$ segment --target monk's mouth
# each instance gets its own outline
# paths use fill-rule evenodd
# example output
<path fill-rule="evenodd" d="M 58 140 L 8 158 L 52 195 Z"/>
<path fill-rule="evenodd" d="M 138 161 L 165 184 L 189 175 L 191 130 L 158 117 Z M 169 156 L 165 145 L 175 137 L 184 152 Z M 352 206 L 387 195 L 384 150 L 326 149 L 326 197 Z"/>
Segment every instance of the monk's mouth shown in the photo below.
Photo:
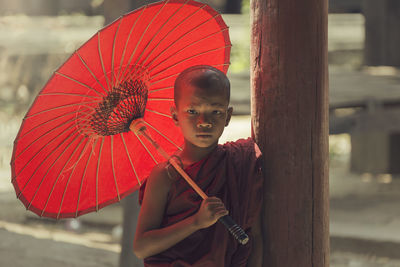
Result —
<path fill-rule="evenodd" d="M 199 137 L 197 138 L 207 139 L 212 137 L 212 135 L 208 134 L 199 134 L 195 136 Z"/>

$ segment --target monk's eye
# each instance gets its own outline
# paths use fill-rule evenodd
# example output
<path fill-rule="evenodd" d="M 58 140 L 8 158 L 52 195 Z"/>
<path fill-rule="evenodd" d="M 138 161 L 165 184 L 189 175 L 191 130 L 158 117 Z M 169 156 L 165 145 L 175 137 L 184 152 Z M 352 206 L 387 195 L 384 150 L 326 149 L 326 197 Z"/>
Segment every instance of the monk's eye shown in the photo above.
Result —
<path fill-rule="evenodd" d="M 213 114 L 217 115 L 221 115 L 222 113 L 223 112 L 219 110 L 215 110 L 214 109 Z"/>
<path fill-rule="evenodd" d="M 192 114 L 197 114 L 197 111 L 193 109 L 189 109 L 188 108 L 187 113 Z"/>

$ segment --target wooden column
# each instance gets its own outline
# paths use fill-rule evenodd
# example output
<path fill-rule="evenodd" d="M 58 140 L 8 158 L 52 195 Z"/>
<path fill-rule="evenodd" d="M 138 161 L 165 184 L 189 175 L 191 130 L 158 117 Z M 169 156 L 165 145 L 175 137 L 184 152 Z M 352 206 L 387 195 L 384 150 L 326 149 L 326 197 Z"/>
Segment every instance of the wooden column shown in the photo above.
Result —
<path fill-rule="evenodd" d="M 251 56 L 252 118 L 253 135 L 262 150 L 265 170 L 264 205 L 263 212 L 264 266 L 272 267 L 293 266 L 305 267 L 312 266 L 329 266 L 329 228 L 328 211 L 329 207 L 328 172 L 328 81 L 327 58 L 327 26 L 328 0 L 251 0 Z"/>
<path fill-rule="evenodd" d="M 363 0 L 363 13 L 365 17 L 365 39 L 364 60 L 364 64 L 372 66 L 384 65 L 400 67 L 400 36 L 399 32 L 400 26 L 400 1 L 396 0 Z"/>

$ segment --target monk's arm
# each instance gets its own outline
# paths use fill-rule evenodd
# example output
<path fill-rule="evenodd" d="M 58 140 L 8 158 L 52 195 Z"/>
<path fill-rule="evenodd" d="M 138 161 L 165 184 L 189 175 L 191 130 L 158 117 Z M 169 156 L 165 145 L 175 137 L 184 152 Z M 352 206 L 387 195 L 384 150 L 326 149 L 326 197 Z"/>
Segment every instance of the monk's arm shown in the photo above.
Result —
<path fill-rule="evenodd" d="M 146 190 L 139 215 L 137 227 L 133 246 L 134 252 L 138 258 L 145 258 L 162 252 L 184 239 L 195 231 L 209 226 L 216 222 L 219 217 L 228 214 L 221 201 L 215 198 L 209 198 L 203 202 L 199 210 L 196 214 L 174 224 L 160 229 L 167 201 L 168 193 L 171 185 L 171 181 L 166 174 L 164 169 L 160 167 L 152 172 L 147 182 Z"/>
<path fill-rule="evenodd" d="M 261 217 L 259 214 L 251 228 L 252 236 L 251 240 L 252 244 L 252 249 L 247 264 L 248 267 L 261 267 L 263 262 L 263 242 L 261 226 Z"/>

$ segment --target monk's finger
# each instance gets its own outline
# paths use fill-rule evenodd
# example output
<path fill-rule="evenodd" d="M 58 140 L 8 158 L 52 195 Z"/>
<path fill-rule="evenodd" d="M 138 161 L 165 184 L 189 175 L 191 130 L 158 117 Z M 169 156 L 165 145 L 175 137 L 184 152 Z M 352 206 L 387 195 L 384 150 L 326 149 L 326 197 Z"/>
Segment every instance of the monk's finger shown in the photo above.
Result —
<path fill-rule="evenodd" d="M 214 217 L 220 215 L 220 214 L 225 215 L 228 213 L 228 212 L 225 207 L 218 207 L 212 210 L 212 216 Z"/>
<path fill-rule="evenodd" d="M 223 210 L 221 210 L 217 212 L 214 216 L 214 218 L 219 219 L 219 218 L 229 214 L 229 212 L 225 209 Z"/>
<path fill-rule="evenodd" d="M 220 208 L 225 209 L 225 207 L 223 203 L 211 203 L 213 204 L 208 204 L 207 207 L 208 210 L 211 210 L 222 209 Z"/>

